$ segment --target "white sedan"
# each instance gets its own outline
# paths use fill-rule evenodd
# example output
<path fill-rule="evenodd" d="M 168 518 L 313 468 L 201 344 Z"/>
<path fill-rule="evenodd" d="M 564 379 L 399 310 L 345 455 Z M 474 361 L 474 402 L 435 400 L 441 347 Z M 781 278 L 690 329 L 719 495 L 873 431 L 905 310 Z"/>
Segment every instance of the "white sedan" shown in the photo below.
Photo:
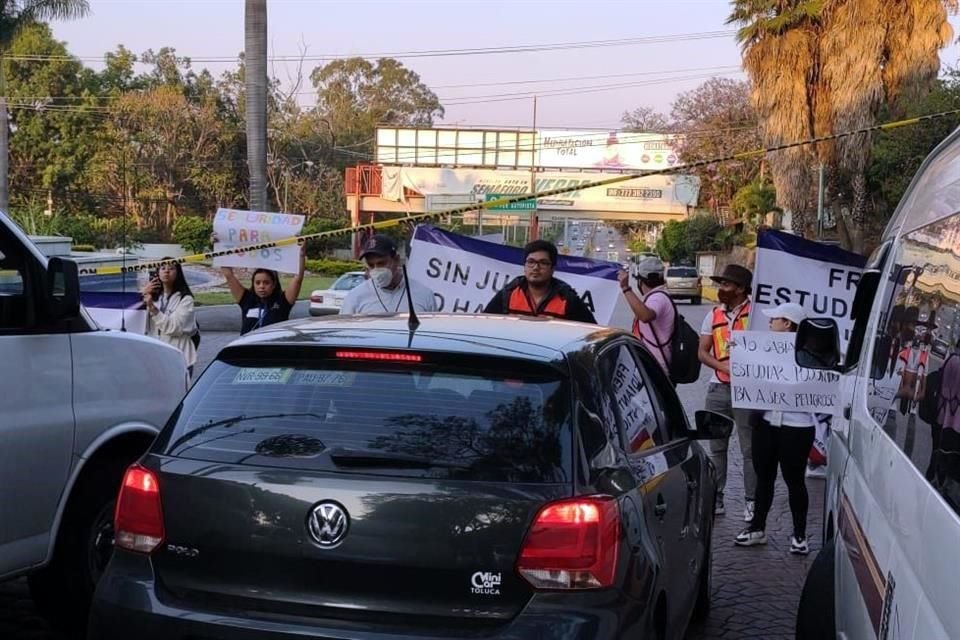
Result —
<path fill-rule="evenodd" d="M 318 316 L 338 313 L 348 292 L 365 281 L 365 275 L 363 271 L 352 271 L 343 274 L 333 283 L 329 289 L 315 290 L 310 294 L 310 316 Z"/>

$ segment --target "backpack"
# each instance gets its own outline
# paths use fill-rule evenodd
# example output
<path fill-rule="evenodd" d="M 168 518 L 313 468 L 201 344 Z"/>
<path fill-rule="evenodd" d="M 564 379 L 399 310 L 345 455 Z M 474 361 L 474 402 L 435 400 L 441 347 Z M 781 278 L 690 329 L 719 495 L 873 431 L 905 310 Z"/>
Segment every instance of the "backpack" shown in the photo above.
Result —
<path fill-rule="evenodd" d="M 199 348 L 201 337 L 200 333 L 199 324 L 195 322 L 195 330 L 191 336 L 191 340 L 193 343 L 195 348 Z"/>
<path fill-rule="evenodd" d="M 693 329 L 680 313 L 672 298 L 666 292 L 662 292 L 670 300 L 675 315 L 673 331 L 667 343 L 661 343 L 652 324 L 651 329 L 657 342 L 657 346 L 666 359 L 664 348 L 668 343 L 670 348 L 670 356 L 668 366 L 668 374 L 671 381 L 675 384 L 688 384 L 696 382 L 700 375 L 701 363 L 699 359 L 699 333 Z"/>

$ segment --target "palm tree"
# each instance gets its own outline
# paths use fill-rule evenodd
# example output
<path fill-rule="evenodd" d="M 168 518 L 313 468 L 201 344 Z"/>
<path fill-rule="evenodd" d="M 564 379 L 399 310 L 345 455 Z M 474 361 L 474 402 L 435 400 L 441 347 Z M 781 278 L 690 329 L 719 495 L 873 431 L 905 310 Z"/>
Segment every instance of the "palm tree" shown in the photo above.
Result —
<path fill-rule="evenodd" d="M 267 13 L 266 0 L 245 0 L 245 53 L 244 64 L 245 74 L 247 153 L 250 176 L 250 197 L 249 206 L 251 210 L 263 211 L 267 210 L 267 105 Z"/>
<path fill-rule="evenodd" d="M 894 104 L 901 93 L 928 89 L 939 68 L 939 50 L 951 40 L 947 14 L 957 10 L 957 0 L 733 0 L 729 23 L 739 24 L 744 66 L 752 81 L 752 97 L 761 119 L 765 144 L 774 145 L 874 124 L 883 104 Z M 865 135 L 843 139 L 842 143 L 799 148 L 775 154 L 770 162 L 780 207 L 791 211 L 795 230 L 808 235 L 816 200 L 814 169 L 819 162 L 830 165 L 834 185 L 841 177 L 847 182 L 850 212 L 845 224 L 851 249 L 862 250 L 863 228 L 869 207 L 866 189 L 866 169 L 870 158 L 871 138 Z"/>
<path fill-rule="evenodd" d="M 51 20 L 66 20 L 79 18 L 88 14 L 90 10 L 88 0 L 0 0 L 0 211 L 7 212 L 9 199 L 8 177 L 9 117 L 7 106 L 7 91 L 3 66 L 3 56 L 16 36 L 24 27 L 36 22 Z"/>

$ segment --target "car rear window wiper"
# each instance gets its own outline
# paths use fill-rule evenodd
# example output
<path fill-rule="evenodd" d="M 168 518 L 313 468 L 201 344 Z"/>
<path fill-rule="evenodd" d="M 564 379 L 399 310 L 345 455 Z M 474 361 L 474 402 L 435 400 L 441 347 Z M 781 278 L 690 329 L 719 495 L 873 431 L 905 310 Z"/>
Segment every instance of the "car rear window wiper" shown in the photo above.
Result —
<path fill-rule="evenodd" d="M 367 449 L 358 449 L 342 447 L 336 447 L 329 450 L 330 459 L 338 466 L 345 467 L 381 467 L 404 468 L 417 468 L 421 469 L 440 468 L 469 469 L 469 466 L 462 463 L 409 454 Z"/>
<path fill-rule="evenodd" d="M 175 449 L 186 442 L 211 429 L 217 427 L 228 428 L 242 422 L 263 419 L 294 417 L 313 417 L 323 421 L 325 417 L 319 414 L 311 413 L 277 413 L 273 414 L 260 414 L 247 416 L 242 414 L 207 423 L 186 432 L 169 446 L 170 455 L 176 455 Z"/>

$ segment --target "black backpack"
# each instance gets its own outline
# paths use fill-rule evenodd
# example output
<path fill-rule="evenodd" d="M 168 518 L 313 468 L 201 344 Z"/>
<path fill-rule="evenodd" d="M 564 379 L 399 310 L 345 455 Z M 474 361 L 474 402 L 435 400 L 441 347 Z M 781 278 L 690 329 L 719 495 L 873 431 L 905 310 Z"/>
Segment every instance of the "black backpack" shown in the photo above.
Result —
<path fill-rule="evenodd" d="M 664 348 L 669 344 L 670 354 L 668 369 L 669 378 L 675 384 L 688 384 L 696 382 L 700 376 L 701 363 L 699 359 L 699 334 L 686 321 L 679 311 L 672 298 L 665 292 L 661 292 L 670 300 L 675 315 L 673 331 L 667 343 L 661 343 L 652 324 L 651 329 L 658 344 L 656 345 L 665 357 Z"/>

